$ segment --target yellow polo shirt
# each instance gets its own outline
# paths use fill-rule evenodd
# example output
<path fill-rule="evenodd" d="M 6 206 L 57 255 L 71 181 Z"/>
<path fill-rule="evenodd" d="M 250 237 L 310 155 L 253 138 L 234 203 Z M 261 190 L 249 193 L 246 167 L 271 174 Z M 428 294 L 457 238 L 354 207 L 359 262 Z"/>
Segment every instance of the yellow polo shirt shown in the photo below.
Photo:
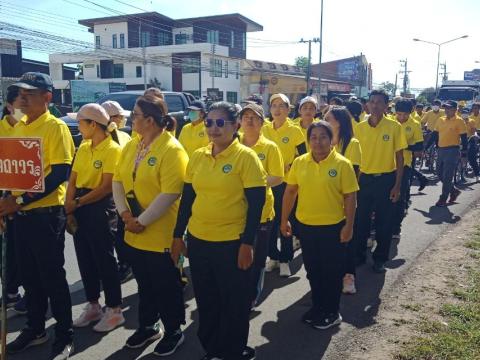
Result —
<path fill-rule="evenodd" d="M 209 144 L 209 140 L 203 120 L 201 122 L 195 125 L 191 123 L 186 124 L 181 130 L 180 135 L 178 139 L 179 141 L 185 149 L 189 157 L 193 154 L 194 151 Z"/>
<path fill-rule="evenodd" d="M 156 138 L 150 146 L 148 151 L 139 164 L 134 182 L 133 176 L 134 166 L 138 151 L 140 141 L 139 137 L 134 137 L 124 148 L 121 155 L 121 160 L 116 167 L 113 180 L 122 183 L 126 194 L 133 190 L 141 207 L 145 210 L 160 193 L 175 194 L 181 194 L 183 188 L 186 168 L 188 161 L 188 156 L 179 142 L 170 132 L 165 131 Z M 177 199 L 159 219 L 147 226 L 143 232 L 136 234 L 126 231 L 125 236 L 126 243 L 135 248 L 148 251 L 163 252 L 170 249 L 173 239 L 172 235 L 177 219 L 179 201 Z"/>
<path fill-rule="evenodd" d="M 456 116 L 454 118 L 448 119 L 445 117 L 441 117 L 437 122 L 434 130 L 439 133 L 438 147 L 443 147 L 458 146 L 460 143 L 460 134 L 467 134 L 467 128 L 464 121 L 460 117 Z"/>
<path fill-rule="evenodd" d="M 83 142 L 78 149 L 75 158 L 73 165 L 72 170 L 77 173 L 76 184 L 75 183 L 76 188 L 83 188 L 94 189 L 101 185 L 103 173 L 114 174 L 117 164 L 121 154 L 121 147 L 109 135 L 93 149 L 91 145 L 91 141 Z"/>
<path fill-rule="evenodd" d="M 296 147 L 306 141 L 304 135 L 300 129 L 290 121 L 288 119 L 278 128 L 274 130 L 273 122 L 265 122 L 262 131 L 264 136 L 275 143 L 280 149 L 283 159 L 285 165 L 291 165 L 297 154 L 298 156 Z"/>
<path fill-rule="evenodd" d="M 212 144 L 195 151 L 188 164 L 185 182 L 191 183 L 196 194 L 195 200 L 192 206 L 192 212 L 188 225 L 188 231 L 197 238 L 208 241 L 227 241 L 238 240 L 243 232 L 246 224 L 247 202 L 244 193 L 245 188 L 259 187 L 266 186 L 266 174 L 256 153 L 251 149 L 241 144 L 236 138 L 229 147 L 214 157 L 212 155 Z"/>
<path fill-rule="evenodd" d="M 293 123 L 300 129 L 300 130 L 302 133 L 305 140 L 307 151 L 311 150 L 310 149 L 308 142 L 307 135 L 308 128 L 303 128 L 301 124 L 301 119 L 302 118 L 298 118 L 296 119 L 300 119 L 299 121 Z M 320 119 L 316 118 L 314 118 L 312 123 L 315 123 L 320 121 Z"/>
<path fill-rule="evenodd" d="M 119 130 L 116 130 L 120 146 L 123 149 L 127 143 L 131 140 L 131 138 L 129 134 L 123 131 Z"/>
<path fill-rule="evenodd" d="M 352 116 L 351 118 L 351 122 L 352 126 L 353 136 L 355 136 L 356 130 L 356 128 L 358 124 L 354 118 Z"/>
<path fill-rule="evenodd" d="M 445 116 L 445 112 L 442 109 L 437 112 L 434 112 L 433 110 L 426 112 L 423 116 L 421 120 L 422 125 L 426 125 L 428 130 L 433 131 L 434 131 L 435 127 L 437 121 L 440 117 Z"/>
<path fill-rule="evenodd" d="M 476 131 L 477 127 L 476 126 L 476 120 L 470 117 L 466 120 L 464 120 L 466 125 L 467 133 L 467 137 L 470 137 L 474 135 Z"/>
<path fill-rule="evenodd" d="M 361 165 L 361 161 L 362 155 L 360 143 L 357 138 L 351 138 L 351 139 L 343 155 L 346 158 L 353 164 L 351 165 L 359 166 Z M 342 144 L 338 144 L 334 146 L 337 152 L 337 153 L 341 155 L 343 145 Z"/>
<path fill-rule="evenodd" d="M 360 115 L 359 123 L 360 122 L 361 122 L 365 120 L 366 115 L 368 115 L 366 112 L 362 111 Z"/>
<path fill-rule="evenodd" d="M 419 142 L 423 142 L 423 135 L 420 123 L 410 116 L 407 121 L 401 124 L 404 131 L 407 143 L 408 146 L 413 145 Z M 403 153 L 404 159 L 404 166 L 411 167 L 412 163 L 413 157 L 412 151 L 408 150 L 409 149 L 404 149 Z"/>
<path fill-rule="evenodd" d="M 9 137 L 13 133 L 14 127 L 15 126 L 11 126 L 7 119 L 7 118 L 6 114 L 1 121 L 0 119 L 0 137 Z"/>
<path fill-rule="evenodd" d="M 265 171 L 268 176 L 283 177 L 284 175 L 284 163 L 279 148 L 275 143 L 267 139 L 261 134 L 256 144 L 251 148 L 257 155 Z M 275 215 L 274 206 L 274 200 L 273 193 L 270 187 L 267 186 L 266 197 L 265 204 L 262 211 L 261 224 L 273 219 Z"/>
<path fill-rule="evenodd" d="M 294 161 L 287 179 L 288 184 L 298 186 L 298 200 L 296 212 L 296 218 L 302 223 L 308 225 L 330 225 L 337 224 L 345 218 L 344 209 L 344 195 L 358 191 L 359 189 L 355 173 L 349 160 L 339 154 L 333 149 L 326 159 L 317 163 L 310 152 L 299 157 Z"/>
<path fill-rule="evenodd" d="M 359 140 L 362 152 L 362 156 L 360 168 L 361 172 L 367 174 L 375 174 L 392 172 L 396 170 L 396 152 L 406 148 L 407 144 L 403 130 L 400 124 L 396 121 L 391 120 L 384 116 L 377 125 L 376 127 L 372 127 L 368 120 L 358 124 L 357 129 L 356 138 Z"/>
<path fill-rule="evenodd" d="M 29 124 L 26 123 L 27 117 L 23 117 L 15 126 L 11 136 L 16 137 L 33 137 L 42 139 L 44 174 L 45 177 L 51 173 L 51 166 L 54 165 L 66 164 L 70 165 L 73 159 L 73 155 L 75 151 L 74 143 L 67 125 L 61 120 L 50 114 L 47 110 L 45 113 Z M 66 189 L 65 183 L 62 183 L 59 187 L 43 198 L 24 206 L 21 210 L 27 210 L 44 207 L 63 205 L 65 197 Z M 22 192 L 13 192 L 13 195 L 17 196 L 22 194 Z"/>
<path fill-rule="evenodd" d="M 480 113 L 476 116 L 472 113 L 470 116 L 470 118 L 474 120 L 475 122 L 476 129 L 480 129 Z"/>

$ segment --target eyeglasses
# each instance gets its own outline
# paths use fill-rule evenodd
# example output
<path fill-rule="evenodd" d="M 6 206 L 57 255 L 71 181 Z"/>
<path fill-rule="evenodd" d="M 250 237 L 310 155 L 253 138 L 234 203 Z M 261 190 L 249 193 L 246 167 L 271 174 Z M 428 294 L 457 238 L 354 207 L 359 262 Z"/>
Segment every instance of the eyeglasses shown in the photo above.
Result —
<path fill-rule="evenodd" d="M 208 118 L 204 120 L 205 127 L 209 128 L 213 126 L 215 124 L 216 127 L 219 128 L 223 128 L 227 122 L 234 123 L 235 121 L 220 119 L 210 119 Z"/>
<path fill-rule="evenodd" d="M 140 113 L 138 113 L 132 112 L 131 115 L 132 118 L 140 117 L 144 117 L 144 114 Z"/>

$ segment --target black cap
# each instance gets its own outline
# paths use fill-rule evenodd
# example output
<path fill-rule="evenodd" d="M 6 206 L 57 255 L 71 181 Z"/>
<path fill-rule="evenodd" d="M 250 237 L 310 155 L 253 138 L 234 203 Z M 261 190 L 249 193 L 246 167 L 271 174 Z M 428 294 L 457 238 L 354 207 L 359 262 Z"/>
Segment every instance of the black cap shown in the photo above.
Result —
<path fill-rule="evenodd" d="M 448 100 L 444 102 L 444 106 L 447 107 L 453 108 L 457 108 L 458 106 L 457 102 L 452 100 Z"/>
<path fill-rule="evenodd" d="M 18 82 L 11 85 L 13 86 L 28 90 L 41 89 L 51 92 L 53 91 L 53 84 L 50 76 L 46 74 L 38 72 L 28 72 L 24 73 Z"/>
<path fill-rule="evenodd" d="M 197 111 L 202 110 L 200 111 L 206 112 L 206 108 L 205 103 L 199 100 L 195 100 L 197 101 L 193 101 L 187 109 L 191 110 L 195 110 Z"/>

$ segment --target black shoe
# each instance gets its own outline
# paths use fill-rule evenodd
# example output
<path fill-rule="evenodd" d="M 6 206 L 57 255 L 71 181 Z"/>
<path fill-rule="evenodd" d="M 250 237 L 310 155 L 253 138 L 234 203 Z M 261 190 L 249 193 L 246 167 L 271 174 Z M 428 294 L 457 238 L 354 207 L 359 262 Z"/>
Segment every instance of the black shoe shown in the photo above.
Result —
<path fill-rule="evenodd" d="M 312 326 L 317 329 L 324 330 L 340 324 L 342 322 L 342 318 L 340 314 L 336 313 L 337 314 L 331 314 L 320 318 L 315 320 L 312 322 Z"/>
<path fill-rule="evenodd" d="M 73 340 L 69 339 L 70 340 L 60 340 L 58 339 L 53 343 L 52 348 L 52 352 L 51 359 L 54 360 L 67 360 L 73 352 L 74 350 Z"/>
<path fill-rule="evenodd" d="M 46 332 L 40 334 L 36 334 L 33 329 L 25 328 L 21 332 L 17 338 L 12 342 L 7 345 L 6 349 L 9 354 L 13 354 L 21 352 L 28 348 L 32 346 L 40 345 L 48 341 L 49 338 Z"/>
<path fill-rule="evenodd" d="M 25 315 L 27 314 L 26 301 L 26 296 L 24 296 L 14 305 L 13 309 L 17 314 L 21 315 Z"/>
<path fill-rule="evenodd" d="M 173 354 L 180 345 L 182 345 L 185 339 L 183 334 L 181 330 L 177 330 L 170 334 L 165 334 L 163 338 L 159 341 L 154 350 L 154 355 L 163 356 L 167 356 Z"/>
<path fill-rule="evenodd" d="M 373 267 L 372 265 L 372 270 L 376 273 L 384 273 L 386 271 L 385 266 L 385 264 L 383 262 L 375 261 Z"/>
<path fill-rule="evenodd" d="M 159 339 L 162 335 L 159 324 L 155 324 L 153 327 L 145 328 L 136 330 L 134 334 L 127 339 L 125 346 L 129 348 L 139 348 L 143 346 L 149 342 Z"/>
<path fill-rule="evenodd" d="M 428 179 L 425 177 L 420 177 L 419 180 L 420 185 L 419 186 L 418 191 L 421 191 L 425 189 L 425 188 L 428 184 Z"/>
<path fill-rule="evenodd" d="M 312 308 L 307 311 L 307 312 L 303 314 L 302 318 L 302 322 L 304 322 L 308 324 L 311 324 L 313 321 L 313 310 Z"/>
<path fill-rule="evenodd" d="M 123 265 L 119 267 L 119 273 L 120 283 L 122 284 L 128 281 L 133 278 L 133 273 L 131 267 L 127 265 Z"/>
<path fill-rule="evenodd" d="M 250 360 L 256 359 L 255 358 L 255 349 L 254 349 L 250 347 L 249 348 L 247 345 L 242 354 L 241 359 Z"/>
<path fill-rule="evenodd" d="M 8 294 L 5 299 L 5 304 L 7 309 L 12 308 L 16 305 L 15 304 L 21 300 L 21 296 L 20 294 L 16 294 L 14 297 L 10 297 Z M 1 307 L 1 299 L 0 301 L 0 309 Z"/>

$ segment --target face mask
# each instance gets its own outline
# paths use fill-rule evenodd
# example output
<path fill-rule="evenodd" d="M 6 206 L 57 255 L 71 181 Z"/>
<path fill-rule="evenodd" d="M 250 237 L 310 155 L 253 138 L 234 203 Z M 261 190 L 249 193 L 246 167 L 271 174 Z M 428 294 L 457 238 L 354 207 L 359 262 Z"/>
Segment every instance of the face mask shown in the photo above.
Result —
<path fill-rule="evenodd" d="M 200 119 L 200 112 L 198 111 L 190 111 L 188 117 L 189 115 L 190 120 L 192 121 L 196 121 Z"/>
<path fill-rule="evenodd" d="M 432 105 L 432 110 L 435 111 L 439 111 L 439 106 L 438 105 L 434 105 L 433 107 Z"/>
<path fill-rule="evenodd" d="M 19 109 L 15 108 L 15 110 L 13 114 L 11 114 L 13 118 L 17 121 L 20 121 L 21 119 L 25 114 Z"/>

